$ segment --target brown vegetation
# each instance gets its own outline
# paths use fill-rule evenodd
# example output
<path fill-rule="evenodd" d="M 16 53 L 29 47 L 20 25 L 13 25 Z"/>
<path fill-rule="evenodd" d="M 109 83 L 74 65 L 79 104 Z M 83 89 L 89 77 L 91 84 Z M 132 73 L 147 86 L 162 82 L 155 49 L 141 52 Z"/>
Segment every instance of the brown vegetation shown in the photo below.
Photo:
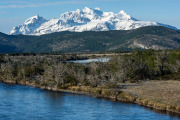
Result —
<path fill-rule="evenodd" d="M 95 62 L 97 63 L 91 63 L 87 65 L 81 64 L 74 64 L 63 60 L 67 60 L 76 59 L 77 55 L 43 55 L 36 54 L 27 56 L 25 55 L 0 55 L 0 80 L 4 82 L 23 84 L 35 86 L 53 90 L 69 90 L 81 92 L 91 94 L 98 97 L 102 97 L 109 98 L 124 102 L 131 102 L 136 103 L 147 106 L 157 109 L 167 111 L 172 111 L 178 113 L 180 112 L 179 107 L 179 94 L 180 67 L 180 50 L 153 51 L 155 50 L 141 51 L 136 50 L 130 54 L 117 54 L 113 56 L 109 62 L 105 63 Z M 160 82 L 153 82 L 148 80 L 157 80 Z M 125 82 L 126 83 L 130 83 L 128 85 L 132 84 L 132 86 L 126 86 Z M 87 58 L 85 57 L 81 56 L 81 58 Z M 173 79 L 178 81 L 172 81 Z M 172 80 L 170 81 L 165 81 L 167 80 Z"/>
<path fill-rule="evenodd" d="M 136 103 L 147 106 L 165 111 L 175 111 L 179 113 L 180 113 L 180 81 L 175 81 L 171 80 L 165 81 L 159 81 L 155 80 L 157 81 L 144 81 L 138 84 L 137 83 L 133 84 L 122 84 L 119 86 L 124 86 L 121 90 L 126 93 L 130 93 L 133 96 L 139 99 L 136 99 Z"/>

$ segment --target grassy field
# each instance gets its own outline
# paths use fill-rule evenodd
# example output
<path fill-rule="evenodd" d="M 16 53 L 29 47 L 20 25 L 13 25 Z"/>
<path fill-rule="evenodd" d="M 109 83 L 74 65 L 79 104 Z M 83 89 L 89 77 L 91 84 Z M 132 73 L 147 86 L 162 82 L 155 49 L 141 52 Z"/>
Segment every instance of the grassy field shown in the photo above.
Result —
<path fill-rule="evenodd" d="M 122 86 L 122 91 L 131 93 L 132 95 L 137 97 L 140 98 L 144 99 L 148 101 L 153 101 L 157 103 L 163 104 L 170 105 L 180 106 L 180 81 L 175 81 L 171 80 L 165 81 L 158 81 L 152 80 L 154 81 L 145 81 L 138 83 L 132 84 L 123 84 L 119 85 Z"/>

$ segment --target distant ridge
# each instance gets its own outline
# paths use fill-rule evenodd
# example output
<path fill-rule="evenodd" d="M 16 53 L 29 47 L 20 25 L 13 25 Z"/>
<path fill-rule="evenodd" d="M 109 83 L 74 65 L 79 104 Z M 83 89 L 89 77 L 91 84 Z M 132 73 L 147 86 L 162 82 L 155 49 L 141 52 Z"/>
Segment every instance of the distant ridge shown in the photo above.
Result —
<path fill-rule="evenodd" d="M 39 36 L 23 35 L 8 35 L 1 33 L 0 34 L 0 53 L 41 53 L 62 52 L 95 52 L 118 51 L 130 51 L 134 49 L 142 49 L 140 50 L 149 49 L 161 50 L 166 49 L 180 49 L 180 31 L 175 30 L 171 29 L 161 26 L 149 26 L 131 30 L 122 30 L 100 31 L 96 31 L 74 32 L 70 32 L 68 31 L 52 33 Z"/>

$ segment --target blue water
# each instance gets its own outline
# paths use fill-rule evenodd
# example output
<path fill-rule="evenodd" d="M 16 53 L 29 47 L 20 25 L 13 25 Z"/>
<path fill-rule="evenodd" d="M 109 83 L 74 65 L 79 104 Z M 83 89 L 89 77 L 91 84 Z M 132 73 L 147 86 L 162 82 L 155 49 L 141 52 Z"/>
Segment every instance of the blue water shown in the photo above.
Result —
<path fill-rule="evenodd" d="M 27 86 L 16 85 L 12 85 L 0 83 L 0 120 L 176 120 L 180 119 L 176 116 L 172 117 L 167 114 L 160 114 L 146 108 L 133 104 L 126 104 L 117 102 L 113 102 L 109 100 L 99 99 L 92 97 L 84 95 L 70 94 L 71 93 L 54 92 L 41 89 Z"/>
<path fill-rule="evenodd" d="M 68 62 L 76 63 L 87 64 L 93 62 L 107 62 L 111 59 L 109 58 L 96 58 L 94 59 L 79 60 L 74 60 Z"/>

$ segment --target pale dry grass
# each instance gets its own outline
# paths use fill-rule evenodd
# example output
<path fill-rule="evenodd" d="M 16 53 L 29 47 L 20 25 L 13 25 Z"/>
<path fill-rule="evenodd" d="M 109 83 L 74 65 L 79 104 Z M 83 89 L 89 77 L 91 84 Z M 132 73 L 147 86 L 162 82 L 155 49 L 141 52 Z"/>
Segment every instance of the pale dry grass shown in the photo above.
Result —
<path fill-rule="evenodd" d="M 154 101 L 159 103 L 175 105 L 180 105 L 180 81 L 176 81 L 170 80 L 168 81 L 148 81 L 142 82 L 138 84 L 133 84 L 135 85 L 129 84 L 123 85 L 125 86 L 122 90 L 126 92 L 129 92 L 135 96 L 139 97 L 137 98 L 142 98 L 150 101 Z"/>

